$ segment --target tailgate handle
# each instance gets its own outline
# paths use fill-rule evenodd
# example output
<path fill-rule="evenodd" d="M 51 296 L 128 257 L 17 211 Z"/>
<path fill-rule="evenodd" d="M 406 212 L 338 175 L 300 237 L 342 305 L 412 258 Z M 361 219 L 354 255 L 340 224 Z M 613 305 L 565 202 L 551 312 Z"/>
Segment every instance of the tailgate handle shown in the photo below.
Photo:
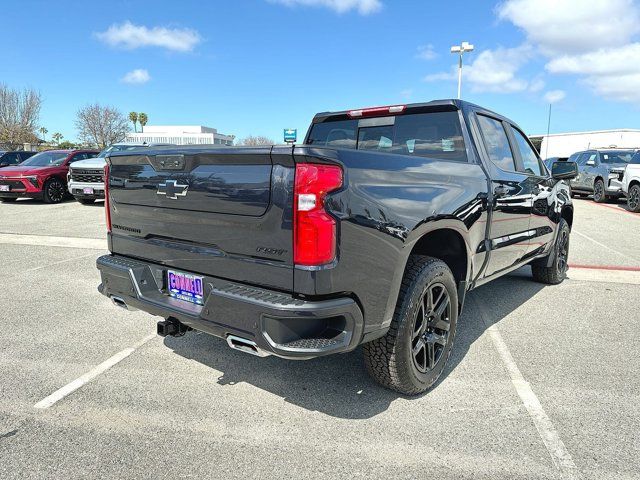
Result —
<path fill-rule="evenodd" d="M 184 155 L 180 154 L 179 155 L 173 154 L 175 155 L 156 155 L 151 161 L 152 164 L 155 170 L 183 170 L 185 166 L 185 162 Z"/>

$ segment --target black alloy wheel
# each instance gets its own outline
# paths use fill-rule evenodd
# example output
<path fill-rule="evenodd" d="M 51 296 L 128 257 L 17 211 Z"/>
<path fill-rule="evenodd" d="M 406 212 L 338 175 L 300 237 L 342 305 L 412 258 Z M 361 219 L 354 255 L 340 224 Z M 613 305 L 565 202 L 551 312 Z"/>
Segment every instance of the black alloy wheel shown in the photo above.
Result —
<path fill-rule="evenodd" d="M 594 187 L 594 189 L 593 198 L 596 203 L 602 203 L 606 201 L 606 199 L 604 183 L 601 179 L 599 179 L 595 182 Z"/>
<path fill-rule="evenodd" d="M 423 293 L 420 306 L 415 315 L 412 342 L 412 356 L 414 367 L 421 373 L 426 373 L 432 370 L 440 361 L 447 344 L 450 327 L 451 302 L 446 287 L 440 282 L 429 286 Z"/>
<path fill-rule="evenodd" d="M 557 237 L 552 252 L 547 256 L 537 260 L 531 264 L 533 278 L 538 282 L 551 285 L 556 285 L 561 283 L 566 278 L 566 274 L 569 268 L 568 263 L 570 240 L 570 234 L 571 230 L 566 220 L 563 218 L 559 221 Z"/>
<path fill-rule="evenodd" d="M 457 285 L 452 272 L 446 263 L 439 259 L 421 255 L 411 255 L 407 263 L 393 317 L 386 335 L 364 344 L 363 349 L 365 364 L 368 371 L 377 382 L 386 387 L 406 395 L 414 395 L 422 393 L 433 387 L 442 375 L 449 359 L 455 339 L 458 311 Z"/>
<path fill-rule="evenodd" d="M 568 269 L 569 238 L 569 231 L 566 229 L 562 229 L 559 233 L 558 241 L 556 247 L 557 270 L 559 275 L 564 277 Z"/>
<path fill-rule="evenodd" d="M 640 184 L 634 184 L 629 190 L 627 198 L 627 204 L 630 211 L 635 212 L 640 212 Z"/>
<path fill-rule="evenodd" d="M 44 195 L 43 196 L 45 203 L 60 203 L 64 198 L 66 192 L 65 187 L 62 181 L 57 178 L 48 179 L 43 188 Z"/>

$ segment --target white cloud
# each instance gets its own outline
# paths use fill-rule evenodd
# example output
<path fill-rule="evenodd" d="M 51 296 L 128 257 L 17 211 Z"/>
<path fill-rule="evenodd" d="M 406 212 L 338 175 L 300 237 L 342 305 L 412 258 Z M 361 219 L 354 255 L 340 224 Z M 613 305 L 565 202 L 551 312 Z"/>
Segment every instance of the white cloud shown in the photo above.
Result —
<path fill-rule="evenodd" d="M 542 90 L 545 86 L 545 82 L 539 77 L 537 77 L 530 81 L 529 87 L 529 91 L 534 92 L 538 92 Z"/>
<path fill-rule="evenodd" d="M 201 38 L 198 32 L 191 29 L 187 29 L 160 27 L 149 28 L 145 26 L 135 25 L 128 21 L 121 24 L 113 24 L 104 32 L 99 32 L 95 34 L 98 39 L 112 46 L 133 49 L 144 47 L 159 47 L 174 51 L 184 52 L 191 51 L 197 44 L 201 42 Z"/>
<path fill-rule="evenodd" d="M 381 10 L 382 6 L 382 2 L 379 0 L 269 0 L 273 3 L 279 3 L 289 7 L 300 6 L 327 7 L 338 13 L 345 13 L 352 10 L 357 10 L 359 14 L 364 15 L 375 13 Z"/>
<path fill-rule="evenodd" d="M 640 72 L 640 43 L 632 43 L 618 48 L 613 48 L 601 49 L 579 55 L 565 55 L 554 58 L 546 65 L 547 70 L 553 73 L 565 73 L 610 76 L 625 74 L 632 72 Z"/>
<path fill-rule="evenodd" d="M 566 93 L 562 90 L 552 90 L 545 93 L 544 98 L 545 102 L 551 104 L 556 103 L 561 101 L 566 97 Z"/>
<path fill-rule="evenodd" d="M 408 100 L 413 96 L 413 89 L 405 89 L 400 92 L 400 95 L 403 99 Z"/>
<path fill-rule="evenodd" d="M 126 74 L 122 79 L 122 82 L 135 85 L 139 85 L 147 83 L 151 78 L 151 77 L 146 69 L 134 69 Z"/>
<path fill-rule="evenodd" d="M 431 44 L 418 47 L 418 52 L 416 55 L 417 58 L 424 60 L 432 60 L 438 57 L 438 53 L 436 52 L 434 46 Z"/>
<path fill-rule="evenodd" d="M 533 56 L 533 51 L 528 44 L 513 48 L 499 48 L 492 50 L 485 50 L 478 54 L 476 58 L 470 64 L 463 67 L 463 87 L 468 84 L 473 92 L 512 93 L 526 91 L 539 91 L 544 87 L 544 83 L 539 77 L 531 80 L 520 77 L 517 71 Z M 451 72 L 440 72 L 428 75 L 423 79 L 428 82 L 457 80 L 457 67 L 453 66 Z"/>
<path fill-rule="evenodd" d="M 640 16 L 637 7 L 632 0 L 507 0 L 497 6 L 496 11 L 499 19 L 508 20 L 525 31 L 529 40 L 538 45 L 549 54 L 558 53 L 582 53 L 598 48 L 625 45 L 640 29 Z"/>
<path fill-rule="evenodd" d="M 629 73 L 631 74 L 621 75 L 613 77 L 609 76 L 594 76 L 585 78 L 585 83 L 591 87 L 595 92 L 603 97 L 618 101 L 640 104 L 640 73 Z"/>
<path fill-rule="evenodd" d="M 498 17 L 510 21 L 525 31 L 529 42 L 538 48 L 548 59 L 545 69 L 552 74 L 564 74 L 579 75 L 582 81 L 598 95 L 613 100 L 640 103 L 640 44 L 637 37 L 640 32 L 640 8 L 635 0 L 508 0 L 496 6 Z"/>
<path fill-rule="evenodd" d="M 458 79 L 456 71 L 452 70 L 451 72 L 440 72 L 429 74 L 424 77 L 424 81 L 428 82 L 445 81 L 450 81 Z"/>

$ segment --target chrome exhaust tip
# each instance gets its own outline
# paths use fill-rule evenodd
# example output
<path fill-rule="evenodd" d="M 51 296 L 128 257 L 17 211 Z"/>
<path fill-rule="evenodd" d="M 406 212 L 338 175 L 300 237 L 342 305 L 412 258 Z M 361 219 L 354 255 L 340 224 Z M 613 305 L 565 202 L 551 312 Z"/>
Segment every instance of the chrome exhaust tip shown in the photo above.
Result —
<path fill-rule="evenodd" d="M 270 353 L 259 348 L 256 343 L 247 339 L 233 335 L 227 335 L 226 340 L 230 348 L 244 352 L 255 356 L 262 357 L 266 357 L 270 355 Z"/>
<path fill-rule="evenodd" d="M 120 297 L 113 295 L 110 298 L 113 304 L 121 308 L 123 308 L 130 311 L 135 311 L 138 310 L 134 308 L 127 305 L 125 301 Z"/>

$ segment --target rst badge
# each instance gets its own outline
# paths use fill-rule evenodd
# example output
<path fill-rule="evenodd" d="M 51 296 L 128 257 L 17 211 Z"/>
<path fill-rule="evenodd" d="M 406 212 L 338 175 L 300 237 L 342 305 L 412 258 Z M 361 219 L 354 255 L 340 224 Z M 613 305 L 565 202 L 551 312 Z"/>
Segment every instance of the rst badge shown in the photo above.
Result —
<path fill-rule="evenodd" d="M 171 199 L 177 199 L 178 195 L 183 197 L 187 195 L 188 187 L 190 186 L 186 185 L 177 184 L 179 183 L 175 180 L 166 180 L 165 182 L 158 185 L 157 195 L 164 195 Z"/>

